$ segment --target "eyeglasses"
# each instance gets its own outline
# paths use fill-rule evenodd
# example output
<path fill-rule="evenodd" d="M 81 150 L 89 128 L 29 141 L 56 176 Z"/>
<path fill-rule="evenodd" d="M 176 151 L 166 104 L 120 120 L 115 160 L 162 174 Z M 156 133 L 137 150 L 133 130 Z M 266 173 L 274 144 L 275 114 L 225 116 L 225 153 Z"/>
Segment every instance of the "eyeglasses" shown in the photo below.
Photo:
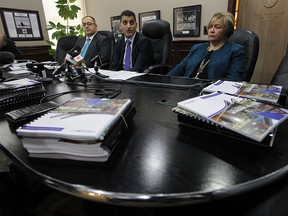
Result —
<path fill-rule="evenodd" d="M 82 23 L 82 26 L 85 27 L 86 25 L 89 26 L 96 24 L 94 23 L 89 22 L 85 23 Z"/>

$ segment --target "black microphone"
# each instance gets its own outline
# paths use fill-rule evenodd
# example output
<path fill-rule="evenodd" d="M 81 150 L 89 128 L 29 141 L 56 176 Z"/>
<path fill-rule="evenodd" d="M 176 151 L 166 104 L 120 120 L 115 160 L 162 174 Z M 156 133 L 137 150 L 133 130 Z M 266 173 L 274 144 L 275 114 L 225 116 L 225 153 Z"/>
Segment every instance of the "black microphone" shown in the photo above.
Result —
<path fill-rule="evenodd" d="M 65 58 L 64 62 L 69 63 L 71 63 L 73 65 L 77 64 L 77 63 L 74 58 L 78 55 L 79 55 L 79 50 L 80 50 L 82 49 L 78 46 L 77 46 L 73 48 L 69 51 L 67 53 L 65 57 Z"/>
<path fill-rule="evenodd" d="M 65 57 L 64 62 L 57 68 L 52 72 L 52 75 L 55 75 L 60 74 L 64 67 L 67 69 L 67 65 L 71 64 L 74 65 L 78 63 L 74 60 L 74 57 L 78 55 L 78 54 L 77 50 L 73 50 L 75 51 L 71 51 L 67 52 L 66 56 Z"/>
<path fill-rule="evenodd" d="M 9 64 L 14 62 L 15 56 L 12 52 L 0 51 L 0 64 Z"/>
<path fill-rule="evenodd" d="M 102 61 L 100 55 L 98 54 L 93 58 L 92 58 L 90 62 L 93 63 L 95 60 L 95 64 L 97 62 L 98 65 L 102 65 Z"/>
<path fill-rule="evenodd" d="M 79 54 L 76 50 L 74 51 L 69 51 L 66 55 L 65 59 L 66 63 L 71 63 L 69 64 L 75 65 L 77 64 L 77 60 L 76 62 L 75 57 L 79 55 Z"/>
<path fill-rule="evenodd" d="M 92 58 L 90 62 L 92 63 L 95 62 L 94 65 L 94 70 L 96 67 L 98 71 L 98 68 L 102 65 L 102 61 L 100 55 L 97 54 L 94 58 Z"/>
<path fill-rule="evenodd" d="M 92 58 L 90 62 L 93 63 L 95 61 L 94 65 L 94 69 L 96 76 L 100 77 L 101 78 L 109 78 L 109 76 L 107 75 L 105 75 L 99 72 L 99 68 L 102 64 L 102 61 L 100 55 L 97 55 L 93 58 Z"/>
<path fill-rule="evenodd" d="M 63 69 L 63 67 L 67 64 L 64 60 L 64 62 L 52 72 L 52 75 L 56 75 L 60 74 Z"/>
<path fill-rule="evenodd" d="M 65 67 L 65 74 L 66 76 L 69 72 L 69 64 L 66 64 Z"/>
<path fill-rule="evenodd" d="M 81 47 L 79 46 L 75 46 L 77 47 L 74 47 L 69 51 L 73 52 L 80 53 L 81 49 Z"/>

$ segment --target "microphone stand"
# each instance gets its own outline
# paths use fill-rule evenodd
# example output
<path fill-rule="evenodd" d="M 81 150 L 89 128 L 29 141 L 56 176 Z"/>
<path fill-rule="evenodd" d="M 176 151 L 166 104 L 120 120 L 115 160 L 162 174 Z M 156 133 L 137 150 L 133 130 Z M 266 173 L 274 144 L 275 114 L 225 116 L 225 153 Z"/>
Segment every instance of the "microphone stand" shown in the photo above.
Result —
<path fill-rule="evenodd" d="M 101 66 L 100 64 L 98 67 L 98 60 L 101 64 L 101 59 L 99 55 L 98 55 L 91 60 L 92 62 L 92 60 L 94 61 L 95 59 L 94 68 L 95 74 L 98 79 L 100 76 L 100 80 L 102 78 L 106 78 L 110 77 L 106 75 L 100 73 L 99 70 Z"/>
<path fill-rule="evenodd" d="M 86 83 L 88 80 L 87 76 L 85 75 L 85 71 L 87 67 L 86 66 L 82 61 L 81 66 L 81 73 L 80 77 L 82 78 L 84 83 Z"/>

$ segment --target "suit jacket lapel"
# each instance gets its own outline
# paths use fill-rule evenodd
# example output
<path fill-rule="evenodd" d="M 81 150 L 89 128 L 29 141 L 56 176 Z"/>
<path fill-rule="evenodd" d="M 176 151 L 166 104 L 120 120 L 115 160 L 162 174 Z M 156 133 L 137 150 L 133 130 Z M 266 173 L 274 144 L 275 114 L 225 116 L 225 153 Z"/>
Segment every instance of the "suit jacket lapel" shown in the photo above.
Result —
<path fill-rule="evenodd" d="M 119 40 L 121 40 L 120 43 L 120 52 L 121 56 L 120 54 L 121 58 L 121 62 L 120 60 L 121 67 L 122 66 L 124 58 L 125 50 L 125 46 L 126 46 L 125 42 L 125 38 L 123 36 L 123 38 Z"/>
<path fill-rule="evenodd" d="M 136 57 L 138 52 L 138 45 L 137 45 L 139 38 L 139 34 L 137 31 L 133 42 L 132 55 L 132 65 L 133 67 L 136 61 Z"/>

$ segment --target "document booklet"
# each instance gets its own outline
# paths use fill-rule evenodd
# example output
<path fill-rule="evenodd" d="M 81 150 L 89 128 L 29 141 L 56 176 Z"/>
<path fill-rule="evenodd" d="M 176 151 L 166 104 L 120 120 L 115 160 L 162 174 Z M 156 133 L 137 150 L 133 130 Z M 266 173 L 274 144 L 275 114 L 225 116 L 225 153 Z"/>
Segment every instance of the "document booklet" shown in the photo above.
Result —
<path fill-rule="evenodd" d="M 65 158 L 69 159 L 70 155 L 74 158 L 81 158 L 81 160 L 88 158 L 94 158 L 93 160 L 101 161 L 108 156 L 109 152 L 103 148 L 101 148 L 101 142 L 90 142 L 76 141 L 64 139 L 57 139 L 49 138 L 45 139 L 25 137 L 21 141 L 24 147 L 29 153 L 29 157 L 36 157 L 61 159 Z"/>
<path fill-rule="evenodd" d="M 32 137 L 60 138 L 74 140 L 91 140 L 89 141 L 103 140 L 105 136 L 114 123 L 121 118 L 123 118 L 123 113 L 132 105 L 132 101 L 129 99 L 116 99 L 94 98 L 73 98 L 57 108 L 52 110 L 33 121 L 22 126 L 16 130 L 17 134 L 21 136 Z"/>
<path fill-rule="evenodd" d="M 203 93 L 220 92 L 228 93 L 229 94 L 233 94 L 242 97 L 265 101 L 273 103 L 277 103 L 280 97 L 281 92 L 282 90 L 282 86 L 272 85 L 268 85 L 252 84 L 244 82 L 239 82 L 229 81 L 219 80 L 214 83 L 206 87 L 202 90 Z"/>
<path fill-rule="evenodd" d="M 41 82 L 37 81 L 27 78 L 21 78 L 23 79 L 18 79 L 4 82 L 0 83 L 0 93 L 11 91 L 13 92 L 14 91 L 18 89 L 23 89 L 29 86 L 41 85 Z"/>
<path fill-rule="evenodd" d="M 217 92 L 208 94 L 189 99 L 184 101 L 178 102 L 178 107 L 182 109 L 187 110 L 205 119 L 209 122 L 211 122 L 223 127 L 241 134 L 254 140 L 260 142 L 270 133 L 276 129 L 280 123 L 287 119 L 288 115 L 288 110 L 278 107 L 278 106 L 255 101 L 248 99 L 239 97 Z"/>
<path fill-rule="evenodd" d="M 45 96 L 46 95 L 46 91 L 42 83 L 28 78 L 23 78 L 21 79 L 13 80 L 0 83 L 0 109 L 7 109 L 13 107 L 15 108 L 15 105 L 20 105 L 24 102 L 33 101 L 41 98 Z"/>
<path fill-rule="evenodd" d="M 117 123 L 111 128 L 103 140 L 91 141 L 84 141 L 54 138 L 44 138 L 24 137 L 20 139 L 25 149 L 27 150 L 29 157 L 33 158 L 54 159 L 64 159 L 80 161 L 101 162 L 105 162 L 109 160 L 111 155 L 120 144 L 125 137 L 131 129 L 131 124 L 136 111 L 132 105 L 123 115 L 126 121 L 119 119 Z"/>

